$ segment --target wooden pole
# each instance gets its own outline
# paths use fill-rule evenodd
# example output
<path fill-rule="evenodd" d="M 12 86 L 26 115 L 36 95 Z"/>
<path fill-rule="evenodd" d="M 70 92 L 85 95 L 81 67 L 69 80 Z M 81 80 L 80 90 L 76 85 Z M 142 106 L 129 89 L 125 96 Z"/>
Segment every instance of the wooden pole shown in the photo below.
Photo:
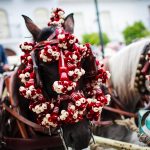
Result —
<path fill-rule="evenodd" d="M 144 147 L 138 145 L 125 142 L 123 142 L 119 141 L 106 138 L 95 136 L 94 137 L 96 143 L 96 147 L 98 148 L 95 148 L 94 144 L 91 145 L 91 150 L 95 150 L 99 148 L 97 147 L 112 148 L 116 148 L 118 150 L 124 149 L 129 150 L 150 150 L 150 147 L 146 147 L 142 146 Z"/>
<path fill-rule="evenodd" d="M 104 58 L 104 43 L 102 34 L 100 20 L 99 11 L 98 4 L 97 0 L 94 0 L 95 2 L 96 13 L 98 26 L 99 34 L 100 44 L 101 46 L 102 58 Z"/>

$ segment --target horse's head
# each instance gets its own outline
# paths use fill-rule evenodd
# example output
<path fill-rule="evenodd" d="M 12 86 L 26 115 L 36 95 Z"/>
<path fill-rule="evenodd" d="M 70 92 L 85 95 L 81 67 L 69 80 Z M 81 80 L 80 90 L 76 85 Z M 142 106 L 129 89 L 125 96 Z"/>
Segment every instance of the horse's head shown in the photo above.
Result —
<path fill-rule="evenodd" d="M 51 61 L 50 63 L 46 63 L 40 59 L 39 58 L 40 52 L 42 51 L 38 50 L 35 50 L 34 54 L 34 58 L 37 66 L 38 66 L 38 72 L 40 79 L 39 79 L 43 86 L 42 85 L 42 90 L 45 95 L 50 99 L 57 99 L 58 93 L 53 90 L 53 87 L 54 81 L 59 81 L 60 77 L 60 72 L 59 68 L 60 64 L 59 60 Z M 85 117 L 86 118 L 76 123 L 70 124 L 65 124 L 65 123 L 61 125 L 63 132 L 63 136 L 65 140 L 66 145 L 73 148 L 78 149 L 82 149 L 88 147 L 91 136 L 91 133 L 89 127 L 89 120 Z M 34 40 L 37 44 L 45 41 L 49 38 L 51 39 L 49 40 L 54 40 L 56 36 L 55 34 L 57 26 L 55 25 L 50 25 L 50 26 L 43 29 L 41 29 L 34 24 L 32 20 L 28 17 L 23 15 L 26 25 L 28 29 L 32 35 Z M 64 30 L 69 33 L 73 33 L 74 24 L 73 15 L 72 13 L 65 18 L 64 23 Z M 68 107 L 68 102 L 65 100 L 59 107 L 60 113 L 62 109 Z M 82 86 L 79 81 L 79 85 L 75 89 L 81 88 L 82 88 Z"/>
<path fill-rule="evenodd" d="M 49 28 L 40 29 L 33 23 L 31 19 L 26 16 L 23 16 L 27 27 L 34 39 L 34 43 L 25 42 L 19 46 L 25 54 L 21 58 L 23 69 L 18 71 L 18 76 L 22 84 L 19 88 L 20 95 L 21 95 L 25 98 L 30 100 L 29 109 L 36 114 L 38 123 L 46 127 L 61 127 L 63 131 L 63 136 L 67 145 L 76 149 L 82 149 L 88 146 L 91 136 L 91 132 L 89 128 L 90 124 L 89 120 L 98 120 L 100 114 L 103 106 L 109 103 L 110 97 L 109 95 L 104 95 L 100 87 L 100 83 L 105 83 L 109 76 L 109 73 L 103 69 L 103 65 L 97 59 L 96 61 L 89 44 L 82 45 L 74 35 L 72 34 L 74 25 L 73 15 L 71 14 L 64 19 L 63 15 L 64 11 L 59 8 L 53 9 L 52 15 L 48 24 Z"/>
<path fill-rule="evenodd" d="M 150 91 L 148 78 L 150 73 L 149 70 L 150 65 L 149 62 L 148 58 L 149 52 L 149 43 L 150 43 L 149 39 L 145 39 L 133 43 L 127 46 L 117 53 L 116 55 L 112 56 L 108 62 L 108 66 L 111 73 L 111 87 L 114 89 L 118 96 L 121 102 L 126 110 L 132 112 L 136 112 L 137 110 L 137 102 L 142 101 L 146 94 L 148 96 Z"/>

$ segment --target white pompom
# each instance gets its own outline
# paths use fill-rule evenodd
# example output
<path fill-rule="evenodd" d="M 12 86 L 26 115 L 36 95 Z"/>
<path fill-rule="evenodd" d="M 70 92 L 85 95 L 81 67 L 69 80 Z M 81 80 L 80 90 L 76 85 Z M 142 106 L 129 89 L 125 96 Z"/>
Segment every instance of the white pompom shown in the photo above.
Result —
<path fill-rule="evenodd" d="M 80 101 L 76 101 L 75 105 L 76 103 L 76 106 L 80 106 L 81 104 L 81 102 Z"/>
<path fill-rule="evenodd" d="M 74 119 L 77 119 L 78 115 L 78 112 L 76 112 L 73 116 Z"/>
<path fill-rule="evenodd" d="M 29 90 L 32 90 L 30 91 L 34 90 L 34 86 L 32 84 L 29 88 Z"/>
<path fill-rule="evenodd" d="M 108 94 L 104 96 L 106 97 L 108 101 L 107 104 L 109 104 L 111 100 L 111 96 Z"/>
<path fill-rule="evenodd" d="M 72 44 L 74 43 L 74 40 L 69 40 L 69 43 Z M 73 59 L 74 59 L 74 58 L 73 57 Z"/>
<path fill-rule="evenodd" d="M 74 83 L 73 81 L 72 86 L 75 87 L 76 85 L 75 81 Z"/>
<path fill-rule="evenodd" d="M 73 54 L 72 57 L 75 61 L 78 57 L 76 56 L 78 55 Z"/>
<path fill-rule="evenodd" d="M 61 114 L 64 114 L 66 111 L 65 110 L 61 110 Z"/>
<path fill-rule="evenodd" d="M 58 44 L 58 45 L 61 49 L 63 46 L 63 44 Z"/>
<path fill-rule="evenodd" d="M 65 42 L 63 45 L 63 49 L 67 49 L 67 46 Z"/>
<path fill-rule="evenodd" d="M 65 34 L 59 34 L 58 37 L 58 39 L 62 39 L 65 38 Z"/>
<path fill-rule="evenodd" d="M 47 51 L 50 55 L 52 53 L 52 49 L 50 48 L 49 47 Z"/>
<path fill-rule="evenodd" d="M 25 74 L 20 74 L 19 77 L 21 78 L 25 78 Z"/>
<path fill-rule="evenodd" d="M 85 74 L 85 70 L 81 68 L 82 75 L 83 74 Z"/>
<path fill-rule="evenodd" d="M 87 98 L 87 102 L 90 104 L 92 101 L 92 99 L 91 98 Z"/>
<path fill-rule="evenodd" d="M 30 60 L 31 58 L 31 56 L 28 56 L 27 59 Z"/>
<path fill-rule="evenodd" d="M 60 23 L 64 23 L 64 19 L 60 19 Z M 61 17 L 64 18 L 64 16 Z"/>
<path fill-rule="evenodd" d="M 47 105 L 43 103 L 42 106 L 43 109 L 47 109 Z"/>
<path fill-rule="evenodd" d="M 69 71 L 68 74 L 70 76 L 72 76 L 74 73 L 74 71 Z"/>
<path fill-rule="evenodd" d="M 73 90 L 72 89 L 72 87 L 70 86 L 66 89 L 69 91 Z"/>
<path fill-rule="evenodd" d="M 50 114 L 46 114 L 46 115 L 47 120 L 50 116 Z"/>
<path fill-rule="evenodd" d="M 85 103 L 86 101 L 86 99 L 85 98 L 81 98 L 78 100 L 82 103 Z"/>
<path fill-rule="evenodd" d="M 74 71 L 75 74 L 78 74 L 79 73 L 79 69 L 76 68 Z"/>
<path fill-rule="evenodd" d="M 52 110 L 53 107 L 54 109 L 54 104 L 52 103 L 50 105 Z"/>
<path fill-rule="evenodd" d="M 70 108 L 71 110 L 75 110 L 75 106 L 73 105 L 71 105 Z"/>
<path fill-rule="evenodd" d="M 55 15 L 55 13 L 51 13 L 51 16 L 54 17 Z"/>
<path fill-rule="evenodd" d="M 18 89 L 21 91 L 25 90 L 25 87 L 22 86 Z"/>
<path fill-rule="evenodd" d="M 99 110 L 99 108 L 97 107 L 92 107 L 92 109 L 94 112 L 98 112 Z"/>
<path fill-rule="evenodd" d="M 26 93 L 27 96 L 31 96 L 31 91 L 29 90 L 27 90 Z"/>
<path fill-rule="evenodd" d="M 26 78 L 30 76 L 30 73 L 28 72 L 26 72 L 25 75 Z"/>

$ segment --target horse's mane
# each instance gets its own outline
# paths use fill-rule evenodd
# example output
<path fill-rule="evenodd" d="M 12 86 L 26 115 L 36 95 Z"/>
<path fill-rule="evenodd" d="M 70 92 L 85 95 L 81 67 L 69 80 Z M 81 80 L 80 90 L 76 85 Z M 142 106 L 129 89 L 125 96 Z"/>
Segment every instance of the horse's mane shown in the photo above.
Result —
<path fill-rule="evenodd" d="M 150 43 L 150 39 L 143 39 L 143 40 L 135 42 L 124 48 L 115 55 L 111 57 L 108 63 L 111 75 L 111 83 L 117 94 L 120 99 L 121 103 L 129 110 L 127 111 L 135 111 L 135 108 L 137 103 L 140 99 L 140 94 L 136 90 L 134 86 L 135 81 L 135 77 L 139 61 L 140 57 L 140 56 L 144 50 L 145 46 L 149 43 Z"/>

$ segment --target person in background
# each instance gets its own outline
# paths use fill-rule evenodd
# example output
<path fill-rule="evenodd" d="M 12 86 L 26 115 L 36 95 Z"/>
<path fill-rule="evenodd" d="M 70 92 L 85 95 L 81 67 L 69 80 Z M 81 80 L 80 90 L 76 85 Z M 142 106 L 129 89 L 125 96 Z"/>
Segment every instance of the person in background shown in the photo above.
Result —
<path fill-rule="evenodd" d="M 5 51 L 2 45 L 0 45 L 0 74 L 6 71 L 9 71 L 9 67 L 7 57 L 5 53 Z"/>

